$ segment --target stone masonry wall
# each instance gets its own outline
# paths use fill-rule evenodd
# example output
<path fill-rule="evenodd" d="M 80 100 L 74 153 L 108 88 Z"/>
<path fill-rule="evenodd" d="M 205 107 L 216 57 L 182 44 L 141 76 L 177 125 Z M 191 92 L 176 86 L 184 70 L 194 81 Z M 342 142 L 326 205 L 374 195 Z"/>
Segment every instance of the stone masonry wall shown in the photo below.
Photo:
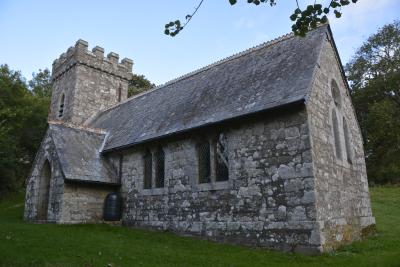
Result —
<path fill-rule="evenodd" d="M 319 67 L 316 71 L 314 85 L 307 106 L 308 115 L 310 123 L 310 131 L 313 155 L 317 212 L 316 216 L 318 221 L 321 221 L 322 241 L 324 245 L 324 250 L 329 250 L 345 243 L 360 239 L 364 230 L 369 230 L 368 226 L 373 226 L 375 222 L 371 210 L 363 147 L 362 138 L 348 91 L 340 71 L 338 62 L 331 43 L 327 41 L 324 47 L 320 58 Z M 332 122 L 332 109 L 337 112 L 342 159 L 336 155 L 335 145 Z M 347 162 L 347 156 L 343 126 L 343 117 L 347 121 L 349 132 L 350 142 L 349 147 L 350 151 L 351 163 Z M 340 106 L 335 105 L 331 91 L 331 83 L 334 79 L 338 85 L 340 93 Z"/>
<path fill-rule="evenodd" d="M 122 192 L 126 204 L 122 222 L 128 225 L 168 230 L 182 234 L 200 236 L 213 240 L 269 247 L 287 251 L 314 252 L 321 251 L 319 230 L 320 226 L 316 220 L 315 197 L 307 119 L 306 111 L 302 108 L 288 113 L 283 111 L 263 116 L 256 122 L 249 121 L 239 126 L 229 127 L 223 130 L 227 137 L 229 158 L 229 180 L 224 182 L 213 182 L 209 184 L 198 184 L 197 158 L 194 138 L 202 133 L 194 133 L 193 137 L 164 143 L 163 147 L 165 154 L 165 188 L 143 189 L 143 158 L 144 148 L 136 148 L 125 152 L 123 157 Z M 145 147 L 152 148 L 151 144 Z"/>
<path fill-rule="evenodd" d="M 75 46 L 69 48 L 67 52 L 62 54 L 59 59 L 54 61 L 52 73 L 53 87 L 52 102 L 49 117 L 52 120 L 61 120 L 80 125 L 100 111 L 110 107 L 118 103 L 127 99 L 128 83 L 132 75 L 133 60 L 125 58 L 119 63 L 119 55 L 112 52 L 108 54 L 106 58 L 104 56 L 104 49 L 97 46 L 93 48 L 92 52 L 88 51 L 88 43 L 82 40 L 78 40 Z M 65 94 L 66 99 L 64 105 L 64 114 L 62 118 L 58 118 L 58 113 L 62 94 Z M 121 92 L 119 100 L 119 89 Z"/>
<path fill-rule="evenodd" d="M 33 169 L 30 177 L 28 178 L 26 192 L 24 215 L 25 220 L 32 221 L 36 221 L 37 219 L 38 196 L 39 192 L 39 187 L 41 179 L 41 172 L 45 162 L 47 159 L 49 161 L 51 168 L 50 188 L 47 221 L 50 222 L 56 222 L 60 219 L 62 207 L 62 200 L 64 181 L 58 161 L 53 142 L 48 130 L 43 140 L 33 165 Z"/>
<path fill-rule="evenodd" d="M 63 208 L 60 223 L 98 223 L 102 221 L 103 216 L 103 212 L 104 202 L 106 197 L 108 193 L 116 191 L 111 187 L 95 185 L 91 184 L 86 185 L 80 184 L 72 184 L 66 183 L 65 186 L 63 198 Z"/>

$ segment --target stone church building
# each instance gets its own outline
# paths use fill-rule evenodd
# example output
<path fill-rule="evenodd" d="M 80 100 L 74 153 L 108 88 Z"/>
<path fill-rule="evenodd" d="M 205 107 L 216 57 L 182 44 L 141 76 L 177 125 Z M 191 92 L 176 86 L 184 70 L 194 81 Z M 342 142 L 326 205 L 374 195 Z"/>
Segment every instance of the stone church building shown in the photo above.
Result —
<path fill-rule="evenodd" d="M 70 223 L 97 223 L 102 221 L 104 200 L 109 192 L 118 192 L 123 198 L 122 225 L 167 230 L 184 235 L 199 236 L 207 239 L 307 253 L 328 251 L 340 245 L 359 239 L 374 228 L 375 222 L 371 210 L 362 139 L 349 94 L 349 89 L 329 25 L 321 25 L 303 38 L 289 34 L 247 50 L 192 72 L 134 97 L 127 98 L 128 84 L 132 74 L 133 61 L 125 58 L 120 61 L 118 54 L 111 52 L 104 58 L 104 49 L 97 46 L 89 51 L 87 42 L 80 40 L 54 61 L 52 72 L 53 90 L 47 131 L 37 154 L 27 185 L 24 219 L 35 222 Z"/>

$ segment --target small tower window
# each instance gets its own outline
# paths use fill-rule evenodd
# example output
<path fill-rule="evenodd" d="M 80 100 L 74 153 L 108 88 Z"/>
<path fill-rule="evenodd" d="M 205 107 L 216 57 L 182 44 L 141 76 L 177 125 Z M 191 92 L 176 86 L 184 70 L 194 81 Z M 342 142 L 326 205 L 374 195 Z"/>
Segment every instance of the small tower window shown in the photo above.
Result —
<path fill-rule="evenodd" d="M 148 150 L 146 150 L 144 157 L 144 189 L 151 189 L 152 185 L 152 155 L 150 151 Z"/>
<path fill-rule="evenodd" d="M 344 136 L 346 151 L 347 159 L 348 163 L 352 164 L 352 151 L 350 137 L 347 122 L 345 118 L 343 118 L 343 126 Z"/>
<path fill-rule="evenodd" d="M 336 107 L 340 108 L 341 104 L 341 97 L 340 93 L 339 88 L 335 80 L 332 80 L 331 85 L 331 91 L 332 97 L 334 101 Z"/>
<path fill-rule="evenodd" d="M 60 118 L 63 117 L 64 110 L 65 100 L 65 94 L 62 94 L 60 101 L 58 113 L 58 117 Z"/>
<path fill-rule="evenodd" d="M 156 170 L 155 168 L 156 176 L 156 186 L 157 188 L 161 188 L 164 187 L 165 173 L 165 157 L 163 149 L 160 147 L 158 147 L 155 154 L 155 158 Z"/>
<path fill-rule="evenodd" d="M 208 140 L 205 139 L 200 141 L 197 145 L 198 165 L 198 169 L 199 183 L 209 183 L 211 180 L 211 166 L 210 161 L 211 163 L 210 156 L 210 145 Z"/>
<path fill-rule="evenodd" d="M 122 87 L 120 83 L 117 91 L 118 98 L 118 102 L 121 102 L 122 92 Z"/>
<path fill-rule="evenodd" d="M 333 134 L 334 138 L 334 142 L 335 146 L 336 156 L 338 159 L 342 159 L 342 154 L 340 140 L 340 136 L 338 122 L 337 115 L 335 110 L 333 110 L 332 113 Z"/>
<path fill-rule="evenodd" d="M 221 133 L 220 133 L 217 138 L 215 152 L 216 150 L 216 181 L 225 181 L 229 179 L 229 169 L 227 147 L 227 142 L 225 134 Z"/>

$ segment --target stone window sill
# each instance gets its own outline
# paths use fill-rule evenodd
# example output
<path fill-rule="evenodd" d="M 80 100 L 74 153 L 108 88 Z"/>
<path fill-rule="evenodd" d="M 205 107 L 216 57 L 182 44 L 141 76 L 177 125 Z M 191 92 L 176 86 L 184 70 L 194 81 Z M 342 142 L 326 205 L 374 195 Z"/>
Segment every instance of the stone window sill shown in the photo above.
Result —
<path fill-rule="evenodd" d="M 168 194 L 168 188 L 153 188 L 149 189 L 142 189 L 140 193 L 142 194 L 140 195 L 161 195 Z"/>
<path fill-rule="evenodd" d="M 197 184 L 194 186 L 194 190 L 197 191 L 207 191 L 220 190 L 229 189 L 230 187 L 230 182 L 228 181 L 220 181 L 218 182 L 213 182 L 209 183 Z"/>

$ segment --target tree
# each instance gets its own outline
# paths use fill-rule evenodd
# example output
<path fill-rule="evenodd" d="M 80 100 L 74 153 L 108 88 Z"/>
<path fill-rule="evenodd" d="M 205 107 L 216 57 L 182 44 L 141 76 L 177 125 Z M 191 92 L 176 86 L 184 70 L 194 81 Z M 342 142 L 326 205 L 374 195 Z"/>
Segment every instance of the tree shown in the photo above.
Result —
<path fill-rule="evenodd" d="M 19 122 L 20 113 L 12 107 L 21 105 L 19 100 L 24 98 L 25 93 L 24 90 L 24 83 L 21 77 L 20 73 L 10 71 L 7 65 L 0 67 L 0 148 L 1 146 L 0 155 L 0 192 L 12 190 L 16 187 L 16 179 L 17 175 L 16 173 L 18 161 L 17 158 L 17 140 L 13 137 L 13 133 L 16 126 L 15 124 Z"/>
<path fill-rule="evenodd" d="M 32 74 L 33 78 L 28 83 L 29 86 L 34 95 L 40 97 L 51 97 L 52 88 L 51 81 L 51 74 L 49 70 L 48 69 L 44 69 L 44 70 L 39 69 L 39 73 L 34 73 Z"/>
<path fill-rule="evenodd" d="M 131 97 L 138 94 L 148 90 L 156 86 L 148 80 L 144 75 L 138 75 L 134 74 L 133 73 L 132 78 L 129 83 L 128 92 L 128 97 Z"/>
<path fill-rule="evenodd" d="M 21 187 L 27 175 L 47 126 L 47 116 L 49 104 L 49 97 L 38 96 L 29 90 L 25 80 L 20 73 L 10 70 L 7 65 L 1 65 L 0 68 L 0 165 L 0 192 L 12 191 Z M 36 92 L 42 92 L 46 90 L 43 88 L 39 88 L 38 83 L 30 80 L 29 84 L 36 84 Z"/>
<path fill-rule="evenodd" d="M 394 23 L 383 26 L 377 33 L 369 37 L 365 43 L 356 51 L 355 55 L 352 59 L 346 66 L 346 73 L 350 82 L 352 99 L 355 107 L 365 144 L 367 168 L 369 179 L 375 182 L 382 183 L 400 181 L 400 21 L 395 21 Z"/>
<path fill-rule="evenodd" d="M 340 18 L 342 14 L 341 9 L 351 3 L 355 3 L 359 0 L 330 0 L 326 6 L 315 2 L 311 5 L 307 5 L 307 7 L 302 9 L 297 0 L 296 1 L 297 7 L 290 16 L 290 20 L 293 21 L 292 30 L 295 35 L 304 36 L 309 30 L 317 27 L 318 23 L 327 23 L 327 16 L 330 12 L 334 13 L 336 18 Z M 164 33 L 172 37 L 176 36 L 181 31 L 185 28 L 202 5 L 205 0 L 200 0 L 194 11 L 192 13 L 185 16 L 185 22 L 183 23 L 179 20 L 171 21 L 165 25 Z M 271 6 L 275 6 L 279 0 L 247 0 L 247 3 L 256 5 L 267 4 Z M 235 5 L 238 0 L 228 0 L 231 5 Z"/>
<path fill-rule="evenodd" d="M 50 104 L 51 90 L 51 72 L 47 69 L 41 70 L 37 73 L 33 73 L 33 77 L 27 83 L 20 73 L 9 69 L 8 65 L 0 65 L 0 194 L 18 189 L 22 187 L 29 172 L 42 138 L 45 133 L 47 126 L 48 109 Z M 142 75 L 133 75 L 129 85 L 128 94 L 131 96 L 155 87 L 152 83 Z"/>

